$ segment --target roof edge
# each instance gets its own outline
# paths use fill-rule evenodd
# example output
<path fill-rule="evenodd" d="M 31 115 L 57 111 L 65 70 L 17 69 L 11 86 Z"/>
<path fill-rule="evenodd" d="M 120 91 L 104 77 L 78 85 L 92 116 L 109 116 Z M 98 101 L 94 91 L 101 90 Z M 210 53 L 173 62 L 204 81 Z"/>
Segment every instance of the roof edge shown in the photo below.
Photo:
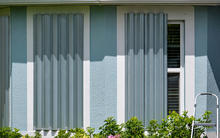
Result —
<path fill-rule="evenodd" d="M 57 4 L 63 4 L 61 5 L 70 4 L 91 4 L 110 5 L 130 5 L 128 4 L 137 5 L 143 4 L 152 5 L 220 5 L 220 0 L 165 0 L 167 1 L 163 0 L 9 0 L 1 0 L 0 3 L 0 5 L 38 5 Z"/>

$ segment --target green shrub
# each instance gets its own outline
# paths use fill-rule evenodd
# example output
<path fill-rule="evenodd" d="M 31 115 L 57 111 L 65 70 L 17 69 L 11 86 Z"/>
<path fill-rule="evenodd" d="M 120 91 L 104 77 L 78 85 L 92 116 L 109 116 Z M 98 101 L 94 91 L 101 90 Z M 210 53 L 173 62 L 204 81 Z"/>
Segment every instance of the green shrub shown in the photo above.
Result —
<path fill-rule="evenodd" d="M 180 138 L 178 137 L 185 138 L 189 138 L 191 134 L 192 121 L 196 119 L 192 116 L 188 116 L 186 111 L 181 115 L 177 114 L 179 113 L 173 112 L 167 116 L 167 118 L 162 120 L 161 123 L 159 123 L 155 120 L 151 120 L 148 127 L 147 128 L 148 134 L 149 132 L 149 137 L 160 138 L 160 137 L 167 138 Z M 205 130 L 208 127 L 200 127 L 196 126 L 194 132 L 195 135 L 193 136 L 196 138 L 200 138 L 201 134 L 204 134 Z M 212 112 L 206 112 L 202 117 L 202 118 L 195 120 L 201 123 L 209 123 L 210 121 L 209 117 L 211 113 Z"/>
<path fill-rule="evenodd" d="M 19 129 L 14 128 L 14 130 L 13 130 L 9 127 L 3 127 L 5 128 L 0 128 L 0 138 L 19 138 L 23 136 L 19 133 Z"/>
<path fill-rule="evenodd" d="M 74 128 L 76 129 L 71 129 L 70 132 L 72 132 L 74 136 L 72 137 L 75 138 L 81 138 L 85 136 L 86 134 L 84 130 L 85 129 L 79 128 Z"/>
<path fill-rule="evenodd" d="M 137 117 L 133 117 L 124 124 L 119 125 L 113 117 L 110 117 L 105 120 L 103 126 L 99 127 L 100 133 L 96 134 L 94 134 L 95 130 L 94 128 L 88 127 L 87 127 L 86 131 L 82 128 L 77 128 L 69 130 L 60 130 L 55 138 L 92 138 L 90 137 L 97 138 L 105 138 L 108 136 L 112 138 L 115 138 L 119 136 L 122 138 L 142 138 L 147 137 L 144 135 L 145 129 L 142 121 L 138 120 L 138 118 Z M 193 116 L 188 117 L 187 112 L 185 112 L 181 115 L 175 112 L 173 112 L 160 122 L 156 120 L 150 120 L 149 125 L 146 130 L 147 130 L 149 135 L 147 136 L 150 138 L 186 138 L 190 137 L 191 133 L 192 121 L 196 119 Z M 21 138 L 22 136 L 16 128 L 12 130 L 11 128 L 7 127 L 3 128 L 0 128 L 0 138 Z M 201 127 L 195 126 L 194 134 L 194 138 L 199 138 L 203 133 L 204 137 L 206 137 L 204 134 L 205 130 L 211 127 Z M 209 117 L 210 117 L 211 112 L 207 111 L 201 116 L 203 117 L 195 120 L 200 123 L 210 123 L 211 121 Z M 42 137 L 40 133 L 36 131 L 34 136 L 30 136 L 27 134 L 22 138 L 40 138 Z M 124 128 L 124 131 L 122 131 L 122 128 Z"/>
<path fill-rule="evenodd" d="M 89 137 L 93 136 L 94 132 L 95 132 L 95 128 L 89 127 L 86 128 L 87 134 L 87 136 L 91 136 Z"/>
<path fill-rule="evenodd" d="M 42 138 L 42 135 L 37 131 L 36 130 L 34 138 Z"/>
<path fill-rule="evenodd" d="M 95 134 L 94 133 L 93 138 L 105 138 L 107 137 L 100 134 Z"/>
<path fill-rule="evenodd" d="M 73 129 L 68 130 L 70 131 L 66 130 L 61 130 L 59 131 L 57 136 L 54 138 L 90 138 L 90 136 L 88 136 L 83 128 L 77 128 Z"/>
<path fill-rule="evenodd" d="M 35 136 L 29 136 L 27 133 L 24 137 L 23 135 L 23 138 L 42 138 L 42 136 L 37 130 L 35 133 Z"/>
<path fill-rule="evenodd" d="M 66 130 L 59 130 L 58 135 L 54 137 L 57 138 L 69 138 L 71 134 L 71 132 Z"/>
<path fill-rule="evenodd" d="M 27 134 L 22 137 L 24 138 L 30 138 L 32 137 Z"/>
<path fill-rule="evenodd" d="M 116 120 L 112 117 L 108 117 L 104 122 L 105 122 L 104 125 L 99 128 L 99 130 L 101 130 L 99 134 L 102 136 L 105 136 L 114 135 L 112 136 L 116 135 L 121 134 L 122 130 L 122 127 L 121 126 L 117 124 Z"/>
<path fill-rule="evenodd" d="M 122 136 L 122 137 L 131 138 L 143 138 L 144 136 L 145 129 L 142 121 L 138 120 L 138 118 L 136 117 L 132 117 L 131 119 L 126 122 L 124 126 L 125 130 Z"/>

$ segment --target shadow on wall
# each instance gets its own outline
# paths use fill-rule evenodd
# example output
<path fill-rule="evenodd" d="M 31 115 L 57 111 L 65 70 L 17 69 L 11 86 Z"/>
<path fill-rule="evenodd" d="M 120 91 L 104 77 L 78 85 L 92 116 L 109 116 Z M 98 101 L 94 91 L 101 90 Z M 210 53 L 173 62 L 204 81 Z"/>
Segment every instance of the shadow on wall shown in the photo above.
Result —
<path fill-rule="evenodd" d="M 114 6 L 92 6 L 91 8 L 90 30 L 91 28 L 90 33 L 90 58 L 91 62 L 103 61 L 105 57 L 111 56 L 109 57 L 116 57 L 117 55 L 117 51 L 116 53 L 117 47 L 116 48 L 117 44 L 116 38 L 117 36 L 116 27 L 116 7 Z"/>
<path fill-rule="evenodd" d="M 220 63 L 220 20 L 219 15 L 220 11 L 220 7 L 209 7 L 208 10 L 208 32 L 207 39 L 208 37 L 207 44 L 208 45 L 207 52 L 208 61 L 207 68 L 207 90 L 217 95 L 219 98 L 220 100 Z M 216 118 L 215 113 L 216 115 L 216 100 L 212 97 L 207 97 L 207 110 L 209 110 L 213 112 L 211 118 L 214 122 Z"/>

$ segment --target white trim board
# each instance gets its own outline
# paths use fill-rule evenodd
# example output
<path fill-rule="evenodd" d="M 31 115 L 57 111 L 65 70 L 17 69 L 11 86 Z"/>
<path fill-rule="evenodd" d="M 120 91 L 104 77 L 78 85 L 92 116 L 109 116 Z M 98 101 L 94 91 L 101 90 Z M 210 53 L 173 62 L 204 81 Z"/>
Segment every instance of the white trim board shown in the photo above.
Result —
<path fill-rule="evenodd" d="M 194 10 L 193 6 L 138 6 L 118 6 L 117 9 L 117 29 L 118 27 L 117 34 L 118 37 L 117 42 L 117 117 L 118 123 L 124 123 L 125 121 L 125 51 L 124 24 L 124 14 L 130 12 L 156 12 L 156 13 L 160 12 L 164 12 L 168 14 L 168 20 L 171 21 L 184 21 L 185 29 L 185 51 L 184 49 L 185 57 L 185 68 L 184 75 L 185 73 L 184 80 L 185 88 L 184 109 L 180 109 L 183 110 L 188 110 L 189 115 L 192 115 L 193 113 L 194 89 L 195 91 L 195 57 L 194 24 Z"/>
<path fill-rule="evenodd" d="M 28 132 L 32 132 L 34 131 L 33 127 L 34 103 L 33 104 L 34 98 L 34 73 L 33 68 L 34 70 L 33 55 L 33 15 L 39 13 L 49 13 L 47 14 L 54 13 L 83 13 L 84 15 L 84 50 L 83 71 L 83 127 L 85 128 L 89 126 L 90 126 L 90 18 L 89 7 L 87 6 L 60 6 L 58 7 L 28 7 L 27 10 L 27 130 Z M 42 132 L 43 134 L 47 136 L 51 136 L 50 132 L 46 134 Z"/>

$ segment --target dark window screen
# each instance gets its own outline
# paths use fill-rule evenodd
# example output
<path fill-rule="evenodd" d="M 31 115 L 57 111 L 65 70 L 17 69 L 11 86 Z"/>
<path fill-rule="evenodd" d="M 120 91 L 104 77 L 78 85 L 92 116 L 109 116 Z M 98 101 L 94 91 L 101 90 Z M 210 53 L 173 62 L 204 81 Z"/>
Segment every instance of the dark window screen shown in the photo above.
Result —
<path fill-rule="evenodd" d="M 180 24 L 168 24 L 168 51 L 167 50 L 168 54 L 168 68 L 179 68 L 180 66 Z"/>
<path fill-rule="evenodd" d="M 171 111 L 177 111 L 175 112 L 179 113 L 179 73 L 168 73 L 168 82 L 167 80 L 168 84 L 168 114 Z"/>

